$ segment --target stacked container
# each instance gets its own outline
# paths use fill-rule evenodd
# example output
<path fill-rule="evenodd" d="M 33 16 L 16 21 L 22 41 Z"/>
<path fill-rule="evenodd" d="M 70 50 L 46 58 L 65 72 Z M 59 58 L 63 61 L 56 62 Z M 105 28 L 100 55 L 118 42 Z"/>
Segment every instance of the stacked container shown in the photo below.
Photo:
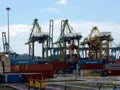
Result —
<path fill-rule="evenodd" d="M 20 83 L 24 82 L 24 76 L 22 74 L 18 73 L 19 74 L 15 73 L 11 73 L 7 74 L 2 74 L 2 77 L 3 81 L 2 79 L 3 83 Z"/>
<path fill-rule="evenodd" d="M 51 64 L 30 64 L 28 65 L 21 65 L 11 66 L 11 71 L 14 73 L 43 73 L 45 76 L 45 78 L 52 78 L 54 76 L 54 72 L 53 65 Z"/>
<path fill-rule="evenodd" d="M 11 64 L 10 60 L 5 60 L 4 63 L 4 72 L 11 72 Z"/>
<path fill-rule="evenodd" d="M 0 61 L 0 73 L 3 73 L 3 68 L 2 61 Z"/>

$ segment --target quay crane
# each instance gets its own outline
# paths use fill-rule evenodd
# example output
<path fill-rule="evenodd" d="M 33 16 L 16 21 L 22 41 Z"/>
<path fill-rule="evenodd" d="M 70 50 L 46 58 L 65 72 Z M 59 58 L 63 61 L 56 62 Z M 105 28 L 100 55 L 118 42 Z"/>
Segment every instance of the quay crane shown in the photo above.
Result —
<path fill-rule="evenodd" d="M 2 32 L 2 36 L 3 46 L 4 53 L 8 54 L 9 52 L 9 45 L 7 41 L 6 34 L 6 32 Z"/>
<path fill-rule="evenodd" d="M 10 60 L 17 59 L 15 58 L 19 55 L 11 49 L 9 44 L 8 43 L 6 36 L 6 32 L 2 32 L 2 36 L 3 46 L 3 53 L 9 56 L 8 57 Z"/>
<path fill-rule="evenodd" d="M 66 57 L 68 53 L 69 54 L 68 56 L 70 57 L 70 61 L 72 61 L 72 55 L 74 55 L 75 54 L 75 50 L 77 52 L 77 56 L 78 54 L 79 56 L 78 48 L 79 50 L 79 42 L 82 37 L 81 33 L 75 32 L 75 31 L 72 26 L 68 23 L 68 20 L 62 20 L 61 23 L 61 30 L 60 35 L 57 41 L 53 43 L 57 45 L 58 45 L 60 56 L 62 56 L 62 61 L 69 61 L 67 60 L 66 59 L 65 55 Z M 77 50 L 77 51 L 76 50 L 76 48 Z M 67 51 L 68 49 L 68 52 Z"/>
<path fill-rule="evenodd" d="M 49 37 L 49 34 L 47 33 L 42 32 L 40 25 L 39 27 L 38 19 L 35 19 L 33 23 L 33 25 L 30 35 L 28 42 L 26 44 L 30 45 L 29 46 L 29 57 L 32 59 L 36 58 L 35 57 L 34 53 L 34 49 L 35 47 L 34 46 L 35 42 L 42 43 L 42 46 L 43 48 L 45 43 Z M 41 56 L 44 57 L 44 55 Z M 43 51 L 42 50 L 42 52 L 43 52 Z"/>
<path fill-rule="evenodd" d="M 88 38 L 85 38 L 83 42 L 81 42 L 81 45 L 83 45 L 87 44 L 88 46 L 88 55 L 89 59 L 96 60 L 98 59 L 103 60 L 110 60 L 109 48 L 109 44 L 112 40 L 113 42 L 113 39 L 111 35 L 111 32 L 99 32 L 99 31 L 97 27 L 93 27 L 93 28 L 90 33 Z"/>

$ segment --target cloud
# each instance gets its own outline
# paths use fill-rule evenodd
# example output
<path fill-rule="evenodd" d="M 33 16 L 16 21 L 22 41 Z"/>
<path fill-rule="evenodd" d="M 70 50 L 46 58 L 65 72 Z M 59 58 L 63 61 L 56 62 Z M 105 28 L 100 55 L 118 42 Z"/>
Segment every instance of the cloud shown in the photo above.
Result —
<path fill-rule="evenodd" d="M 61 21 L 62 20 L 54 20 L 54 28 L 53 32 L 54 36 L 53 35 L 54 39 L 52 40 L 56 41 L 60 34 L 60 29 L 61 25 L 60 27 Z M 41 24 L 42 29 L 44 29 L 45 32 L 48 32 L 49 30 L 49 25 L 48 27 L 49 23 L 49 22 L 46 23 L 42 25 Z M 43 31 L 44 30 L 42 30 L 42 31 Z"/>
<path fill-rule="evenodd" d="M 17 52 L 18 53 L 27 53 L 26 50 L 28 48 L 25 48 L 25 42 L 27 42 L 29 37 L 31 26 L 29 25 L 25 25 L 19 24 L 17 25 L 11 25 L 9 26 L 10 38 L 10 46 L 12 49 L 12 50 Z M 6 32 L 6 36 L 8 39 L 7 35 L 8 37 L 8 30 L 7 26 L 1 26 L 0 29 L 0 34 L 1 32 L 0 36 L 0 40 L 1 44 L 0 42 L 1 51 L 3 46 L 2 43 L 2 32 Z"/>
<path fill-rule="evenodd" d="M 114 37 L 114 42 L 117 44 L 119 44 L 120 40 L 120 38 L 118 34 L 120 33 L 120 24 L 116 23 L 108 22 L 77 22 L 69 21 L 69 23 L 77 33 L 81 33 L 83 37 L 80 42 L 85 38 L 88 37 L 89 33 L 90 33 L 92 28 L 95 26 L 97 26 L 100 32 L 111 32 L 113 39 Z M 17 25 L 10 25 L 10 38 L 11 46 L 13 49 L 15 51 L 19 53 L 28 53 L 28 46 L 24 44 L 28 41 L 32 26 L 30 25 L 25 25 L 19 24 Z M 54 37 L 54 42 L 57 41 L 58 38 L 60 34 L 61 20 L 57 19 L 59 20 L 54 20 L 54 33 L 53 31 Z M 49 22 L 45 22 L 47 23 L 44 23 L 40 25 L 42 29 L 42 31 L 47 32 L 49 31 Z M 42 51 L 38 51 L 42 48 L 38 43 L 35 43 L 36 46 L 35 50 L 36 54 L 41 56 L 40 53 Z M 2 31 L 7 32 L 7 26 L 4 26 L 0 27 L 0 33 L 2 32 L 4 32 Z M 3 38 L 0 38 L 0 39 L 1 41 L 2 43 L 2 39 Z M 2 36 L 1 35 L 3 34 L 0 34 L 0 37 Z M 0 47 L 2 47 L 2 44 L 1 42 L 1 46 Z"/>
<path fill-rule="evenodd" d="M 48 8 L 44 8 L 37 11 L 42 12 L 56 12 L 56 13 L 60 12 L 58 8 L 54 7 L 50 7 Z"/>
<path fill-rule="evenodd" d="M 59 9 L 55 7 L 50 7 L 52 8 L 46 8 L 47 11 L 54 12 L 59 12 Z"/>
<path fill-rule="evenodd" d="M 58 0 L 58 3 L 63 5 L 67 4 L 67 0 Z"/>
<path fill-rule="evenodd" d="M 25 25 L 19 24 L 17 25 L 10 25 L 9 27 L 10 37 L 14 38 L 15 37 L 22 34 L 30 31 L 31 26 L 29 25 Z M 0 27 L 0 33 L 5 32 L 6 32 L 7 35 L 8 31 L 8 26 L 4 26 Z"/>

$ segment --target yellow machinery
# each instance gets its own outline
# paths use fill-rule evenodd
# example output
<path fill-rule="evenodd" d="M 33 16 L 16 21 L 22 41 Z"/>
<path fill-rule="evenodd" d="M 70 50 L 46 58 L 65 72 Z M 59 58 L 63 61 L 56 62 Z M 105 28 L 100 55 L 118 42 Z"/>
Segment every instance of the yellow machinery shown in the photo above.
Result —
<path fill-rule="evenodd" d="M 65 51 L 67 51 L 68 50 L 70 58 L 69 61 L 71 62 L 78 61 L 79 57 L 80 57 L 79 52 L 79 48 L 74 44 L 72 44 L 63 49 L 62 57 L 63 61 L 65 57 Z"/>
<path fill-rule="evenodd" d="M 90 33 L 88 38 L 85 38 L 83 42 L 81 42 L 81 45 L 85 45 L 86 43 L 88 46 L 88 55 L 89 59 L 95 60 L 98 59 L 104 60 L 102 59 L 110 60 L 109 49 L 109 44 L 111 40 L 112 42 L 113 38 L 111 37 L 111 33 L 109 32 L 99 32 L 98 28 L 97 27 L 93 27 L 93 28 Z"/>

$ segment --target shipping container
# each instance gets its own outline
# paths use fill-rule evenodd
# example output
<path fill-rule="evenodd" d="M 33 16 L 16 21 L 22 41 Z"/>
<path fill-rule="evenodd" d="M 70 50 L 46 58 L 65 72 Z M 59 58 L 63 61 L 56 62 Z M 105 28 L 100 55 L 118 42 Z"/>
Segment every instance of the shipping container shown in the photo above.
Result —
<path fill-rule="evenodd" d="M 54 75 L 53 65 L 49 64 L 33 64 L 29 65 L 20 65 L 12 66 L 12 72 L 19 73 L 41 73 L 45 74 L 46 79 L 47 78 L 51 78 L 55 76 Z"/>
<path fill-rule="evenodd" d="M 106 61 L 105 59 L 104 63 L 107 64 L 114 64 L 115 62 L 115 60 L 111 61 Z"/>
<path fill-rule="evenodd" d="M 5 65 L 4 68 L 4 72 L 11 72 L 11 66 L 9 65 Z"/>
<path fill-rule="evenodd" d="M 1 73 L 0 76 L 0 83 L 3 83 L 3 79 Z"/>
<path fill-rule="evenodd" d="M 81 60 L 80 59 L 79 64 L 103 64 L 103 60 Z"/>
<path fill-rule="evenodd" d="M 5 65 L 9 65 L 10 66 L 11 65 L 11 61 L 9 60 L 4 60 L 3 63 Z"/>
<path fill-rule="evenodd" d="M 31 73 L 29 72 L 34 73 L 41 73 L 45 74 L 46 79 L 47 78 L 52 78 L 54 75 L 53 71 L 54 73 L 53 65 L 49 64 L 35 64 L 31 65 L 25 65 L 21 67 L 21 71 L 26 72 L 27 72 Z"/>
<path fill-rule="evenodd" d="M 2 66 L 2 61 L 0 61 L 0 66 Z"/>
<path fill-rule="evenodd" d="M 84 65 L 80 65 L 80 69 L 85 70 L 86 70 L 99 69 L 104 69 L 104 64 L 82 64 Z"/>
<path fill-rule="evenodd" d="M 120 70 L 104 70 L 105 75 L 108 76 L 120 76 Z"/>
<path fill-rule="evenodd" d="M 21 67 L 21 72 L 34 72 L 32 73 L 37 72 L 41 73 L 43 71 L 53 71 L 53 66 L 50 64 L 32 64 L 30 65 L 21 65 L 20 69 Z"/>
<path fill-rule="evenodd" d="M 68 68 L 68 63 L 66 62 L 56 61 L 52 61 L 54 62 L 49 63 L 53 65 L 53 67 L 54 71 L 59 70 L 64 70 Z"/>
<path fill-rule="evenodd" d="M 15 65 L 22 65 L 31 64 L 35 64 L 35 61 L 30 59 L 18 59 L 14 60 L 11 60 L 11 64 L 12 66 Z"/>
<path fill-rule="evenodd" d="M 12 66 L 12 71 L 15 72 L 21 72 L 25 73 L 24 72 L 26 73 L 29 72 L 27 73 L 32 72 L 30 73 L 34 72 L 33 73 L 39 72 L 40 73 L 42 71 L 53 71 L 53 66 L 50 64 L 32 64 L 30 65 L 18 65 Z"/>
<path fill-rule="evenodd" d="M 9 73 L 7 74 L 2 74 L 3 82 L 6 83 L 23 83 L 24 81 L 24 76 L 23 75 L 19 73 L 20 74 L 14 73 Z"/>
<path fill-rule="evenodd" d="M 11 66 L 11 71 L 14 72 L 20 72 L 21 70 L 20 69 L 20 65 L 14 65 L 16 66 Z"/>
<path fill-rule="evenodd" d="M 116 65 L 117 64 L 120 64 L 120 60 L 118 59 L 119 60 L 115 60 Z"/>
<path fill-rule="evenodd" d="M 120 64 L 105 64 L 105 69 L 108 70 L 120 70 Z"/>
<path fill-rule="evenodd" d="M 3 73 L 3 66 L 0 66 L 0 73 Z"/>

